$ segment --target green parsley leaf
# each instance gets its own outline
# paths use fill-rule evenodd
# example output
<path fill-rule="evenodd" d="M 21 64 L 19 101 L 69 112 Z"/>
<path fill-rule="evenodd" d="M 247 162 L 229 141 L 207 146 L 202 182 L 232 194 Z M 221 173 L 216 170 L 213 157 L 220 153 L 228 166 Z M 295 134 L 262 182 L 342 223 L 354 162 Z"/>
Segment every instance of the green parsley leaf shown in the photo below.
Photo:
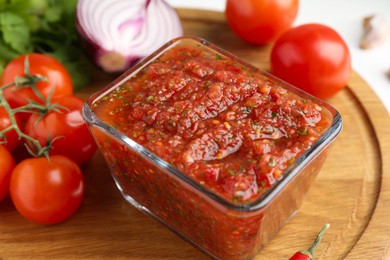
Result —
<path fill-rule="evenodd" d="M 56 22 L 60 21 L 62 13 L 62 11 L 61 7 L 57 6 L 50 6 L 46 11 L 44 15 L 44 18 L 49 22 Z"/>
<path fill-rule="evenodd" d="M 2 74 L 5 67 L 7 63 L 5 60 L 1 60 L 0 58 L 0 76 Z"/>
<path fill-rule="evenodd" d="M 0 60 L 8 61 L 17 57 L 20 55 L 19 53 L 15 51 L 9 46 L 0 38 Z"/>
<path fill-rule="evenodd" d="M 0 28 L 2 33 L 2 37 L 5 43 L 9 45 L 13 50 L 17 52 L 22 53 L 30 52 L 32 49 L 29 44 L 30 40 L 30 34 L 29 29 L 24 20 L 20 17 L 12 13 L 8 12 L 0 13 Z"/>
<path fill-rule="evenodd" d="M 75 16 L 77 0 L 0 0 L 0 74 L 6 63 L 20 55 L 31 52 L 43 53 L 55 57 L 66 67 L 72 78 L 74 89 L 77 90 L 87 85 L 90 79 L 91 72 L 94 68 L 90 61 L 89 61 L 80 45 L 78 34 L 75 22 Z"/>
<path fill-rule="evenodd" d="M 1 75 L 5 67 L 9 61 L 19 56 L 19 53 L 18 53 L 11 49 L 8 45 L 4 43 L 4 42 L 0 37 L 0 75 Z"/>

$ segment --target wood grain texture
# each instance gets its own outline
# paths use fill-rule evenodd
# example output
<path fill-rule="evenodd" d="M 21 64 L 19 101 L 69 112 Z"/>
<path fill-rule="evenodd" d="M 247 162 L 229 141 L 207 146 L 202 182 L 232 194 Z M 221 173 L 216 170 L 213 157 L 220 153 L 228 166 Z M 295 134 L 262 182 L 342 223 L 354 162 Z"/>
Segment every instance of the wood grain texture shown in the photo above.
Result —
<path fill-rule="evenodd" d="M 328 101 L 339 110 L 344 121 L 344 129 L 334 145 L 323 169 L 306 197 L 302 207 L 294 218 L 289 221 L 255 259 L 287 259 L 296 251 L 308 247 L 323 224 L 329 222 L 331 226 L 316 253 L 316 259 L 390 259 L 390 160 L 390 124 L 389 115 L 378 98 L 360 76 L 353 72 L 347 88 Z M 86 179 L 86 195 L 82 206 L 72 218 L 62 224 L 51 226 L 45 226 L 29 222 L 17 213 L 9 199 L 0 204 L 0 259 L 169 259 L 208 259 L 206 256 L 153 220 L 144 215 L 128 204 L 121 196 L 114 183 L 100 154 L 96 153 L 93 159 L 83 167 Z M 258 67 L 268 70 L 270 47 L 249 46 L 236 37 L 227 26 L 223 14 L 209 11 L 178 9 L 182 20 L 185 34 L 202 37 L 218 45 Z M 113 76 L 99 75 L 92 85 L 78 94 L 82 97 L 86 97 L 112 80 Z"/>

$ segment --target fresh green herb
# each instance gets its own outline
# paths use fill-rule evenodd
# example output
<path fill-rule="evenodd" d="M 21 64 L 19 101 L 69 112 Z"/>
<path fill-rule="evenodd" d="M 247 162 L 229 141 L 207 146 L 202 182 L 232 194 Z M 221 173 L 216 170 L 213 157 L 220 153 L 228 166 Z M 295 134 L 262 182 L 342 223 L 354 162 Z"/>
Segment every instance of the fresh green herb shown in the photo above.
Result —
<path fill-rule="evenodd" d="M 250 114 L 252 110 L 252 108 L 251 107 L 247 105 L 246 107 L 242 107 L 241 110 L 242 112 L 246 114 Z"/>
<path fill-rule="evenodd" d="M 308 135 L 308 130 L 304 128 L 302 129 L 298 129 L 297 132 L 298 134 L 304 136 Z"/>
<path fill-rule="evenodd" d="M 155 96 L 151 95 L 147 97 L 146 96 L 146 101 L 149 102 L 154 102 L 154 97 Z"/>
<path fill-rule="evenodd" d="M 269 160 L 268 165 L 271 167 L 275 167 L 277 163 L 275 158 L 273 157 L 272 156 Z"/>
<path fill-rule="evenodd" d="M 89 81 L 89 77 L 92 66 L 86 57 L 82 49 L 79 45 L 78 35 L 75 23 L 75 13 L 77 0 L 0 0 L 0 75 L 8 62 L 17 57 L 23 54 L 33 52 L 43 53 L 52 56 L 61 62 L 65 66 L 72 77 L 75 90 L 79 89 L 86 85 Z"/>
<path fill-rule="evenodd" d="M 237 174 L 237 170 L 230 168 L 229 170 L 228 168 L 228 173 L 231 175 L 236 175 Z"/>
<path fill-rule="evenodd" d="M 215 56 L 216 60 L 223 60 L 223 58 L 220 54 L 216 53 Z"/>
<path fill-rule="evenodd" d="M 305 116 L 307 112 L 304 110 L 300 108 L 298 108 L 298 113 L 303 116 Z"/>
<path fill-rule="evenodd" d="M 237 203 L 238 203 L 243 201 L 243 197 L 238 195 L 237 195 L 232 198 L 232 202 Z"/>

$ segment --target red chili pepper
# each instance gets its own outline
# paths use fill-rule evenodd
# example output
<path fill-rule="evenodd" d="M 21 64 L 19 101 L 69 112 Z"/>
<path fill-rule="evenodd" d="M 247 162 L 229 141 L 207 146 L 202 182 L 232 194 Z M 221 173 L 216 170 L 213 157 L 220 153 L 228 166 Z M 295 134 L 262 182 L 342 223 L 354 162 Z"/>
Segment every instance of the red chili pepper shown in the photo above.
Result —
<path fill-rule="evenodd" d="M 314 252 L 319 244 L 321 240 L 328 228 L 329 228 L 330 224 L 325 224 L 317 236 L 315 240 L 309 249 L 296 252 L 289 260 L 313 260 L 314 258 Z"/>

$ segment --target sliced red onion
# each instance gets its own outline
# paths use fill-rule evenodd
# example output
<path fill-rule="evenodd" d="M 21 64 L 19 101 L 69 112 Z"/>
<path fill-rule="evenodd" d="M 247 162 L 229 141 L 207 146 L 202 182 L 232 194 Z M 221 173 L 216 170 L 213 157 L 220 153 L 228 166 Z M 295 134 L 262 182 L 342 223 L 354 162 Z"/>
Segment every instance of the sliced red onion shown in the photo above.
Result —
<path fill-rule="evenodd" d="M 85 41 L 86 45 L 86 50 L 98 66 L 107 72 L 122 72 L 128 69 L 138 61 L 156 50 L 162 45 L 168 41 L 183 34 L 181 23 L 176 11 L 167 3 L 163 0 L 79 0 L 77 6 L 76 20 L 78 31 Z"/>

